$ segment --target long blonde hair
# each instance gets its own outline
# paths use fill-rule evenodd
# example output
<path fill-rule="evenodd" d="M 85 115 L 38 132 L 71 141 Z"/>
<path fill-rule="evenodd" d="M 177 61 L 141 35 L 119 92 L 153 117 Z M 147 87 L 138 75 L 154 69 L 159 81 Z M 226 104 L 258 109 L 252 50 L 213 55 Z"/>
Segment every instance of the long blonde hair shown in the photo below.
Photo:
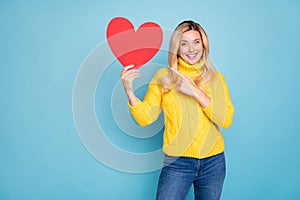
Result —
<path fill-rule="evenodd" d="M 200 34 L 201 39 L 203 47 L 203 53 L 201 58 L 204 62 L 201 75 L 195 80 L 195 83 L 198 84 L 203 83 L 209 80 L 213 77 L 215 71 L 209 59 L 209 47 L 208 38 L 206 33 L 202 27 L 197 23 L 193 21 L 189 20 L 188 21 L 184 21 L 179 24 L 174 31 L 172 35 L 170 40 L 169 51 L 169 65 L 171 68 L 178 69 L 179 48 L 181 37 L 183 33 L 192 30 L 198 31 Z M 170 90 L 171 85 L 176 81 L 177 77 L 173 72 L 169 69 L 168 75 L 160 77 L 158 80 L 158 84 L 162 87 L 163 92 Z"/>

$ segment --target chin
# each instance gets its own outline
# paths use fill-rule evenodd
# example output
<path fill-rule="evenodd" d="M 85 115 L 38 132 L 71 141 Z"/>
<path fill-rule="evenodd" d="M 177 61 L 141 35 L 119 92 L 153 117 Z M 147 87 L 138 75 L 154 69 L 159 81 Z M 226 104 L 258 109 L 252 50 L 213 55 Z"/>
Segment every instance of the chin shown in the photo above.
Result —
<path fill-rule="evenodd" d="M 201 60 L 200 59 L 188 60 L 187 58 L 186 61 L 188 64 L 192 64 L 192 65 L 197 63 Z"/>

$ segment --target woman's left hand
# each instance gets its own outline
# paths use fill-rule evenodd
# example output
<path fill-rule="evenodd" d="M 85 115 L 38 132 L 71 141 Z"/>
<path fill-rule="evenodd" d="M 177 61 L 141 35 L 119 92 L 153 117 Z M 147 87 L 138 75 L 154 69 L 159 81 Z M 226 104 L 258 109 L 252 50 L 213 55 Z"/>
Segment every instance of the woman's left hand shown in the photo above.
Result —
<path fill-rule="evenodd" d="M 178 71 L 175 69 L 171 68 L 171 69 L 174 73 L 180 77 L 180 79 L 181 80 L 177 81 L 177 90 L 182 93 L 192 97 L 195 98 L 205 109 L 210 103 L 210 98 L 206 95 L 202 89 L 197 86 L 193 80 L 193 79 L 188 76 L 182 74 Z"/>

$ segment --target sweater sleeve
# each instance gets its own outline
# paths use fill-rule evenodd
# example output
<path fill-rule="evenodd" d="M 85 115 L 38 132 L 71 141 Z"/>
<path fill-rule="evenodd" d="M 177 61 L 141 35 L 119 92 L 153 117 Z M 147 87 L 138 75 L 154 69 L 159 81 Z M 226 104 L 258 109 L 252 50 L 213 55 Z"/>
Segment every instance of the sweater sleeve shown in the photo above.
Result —
<path fill-rule="evenodd" d="M 205 89 L 204 90 L 209 97 L 211 98 L 211 102 L 209 106 L 203 109 L 204 112 L 210 120 L 220 127 L 225 128 L 229 128 L 232 122 L 233 117 L 234 113 L 234 107 L 231 101 L 231 100 L 227 85 L 223 75 L 222 74 L 218 72 L 218 76 L 213 87 L 212 88 L 208 90 L 207 88 Z"/>
<path fill-rule="evenodd" d="M 129 109 L 133 117 L 137 123 L 141 126 L 145 126 L 150 124 L 155 121 L 158 117 L 162 110 L 161 108 L 162 92 L 160 87 L 157 83 L 157 81 L 160 75 L 159 76 L 160 73 L 158 72 L 151 81 L 148 86 L 148 89 L 145 96 L 143 101 L 142 102 L 139 98 L 138 100 L 138 104 L 134 106 L 133 106 L 128 103 Z"/>

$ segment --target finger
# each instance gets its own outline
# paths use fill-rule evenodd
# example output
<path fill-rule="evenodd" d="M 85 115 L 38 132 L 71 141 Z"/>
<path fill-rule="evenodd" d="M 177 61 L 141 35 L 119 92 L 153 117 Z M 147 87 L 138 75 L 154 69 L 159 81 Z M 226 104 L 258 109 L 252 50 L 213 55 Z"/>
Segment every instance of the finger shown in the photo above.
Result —
<path fill-rule="evenodd" d="M 194 80 L 190 77 L 186 75 L 185 77 L 189 80 L 192 81 Z"/>
<path fill-rule="evenodd" d="M 127 72 L 127 70 L 134 67 L 134 64 L 130 64 L 132 65 L 125 66 L 124 68 Z"/>
<path fill-rule="evenodd" d="M 139 70 L 135 69 L 131 69 L 127 71 L 123 70 L 120 75 L 121 77 L 122 78 L 126 76 L 128 74 L 135 73 L 139 73 Z"/>
<path fill-rule="evenodd" d="M 125 66 L 121 73 L 120 74 L 121 77 L 130 69 L 134 67 L 134 66 L 132 63 L 131 65 Z"/>
<path fill-rule="evenodd" d="M 131 74 L 130 74 L 127 76 L 126 77 L 127 80 L 131 80 L 131 81 L 136 78 L 141 76 L 140 75 L 139 73 L 133 73 Z"/>
<path fill-rule="evenodd" d="M 176 87 L 177 91 L 182 92 L 182 86 L 180 85 Z"/>
<path fill-rule="evenodd" d="M 138 70 L 134 69 L 132 70 L 131 70 L 121 76 L 121 79 L 132 79 L 133 76 L 135 78 L 140 76 L 140 72 Z"/>
<path fill-rule="evenodd" d="M 182 74 L 178 71 L 178 70 L 171 68 L 172 71 L 181 78 L 187 78 Z"/>
<path fill-rule="evenodd" d="M 124 74 L 124 75 L 127 74 L 140 73 L 138 69 L 133 69 L 126 71 Z"/>
<path fill-rule="evenodd" d="M 196 85 L 195 81 L 191 78 L 192 77 L 186 76 L 188 83 L 192 85 L 196 86 Z"/>

